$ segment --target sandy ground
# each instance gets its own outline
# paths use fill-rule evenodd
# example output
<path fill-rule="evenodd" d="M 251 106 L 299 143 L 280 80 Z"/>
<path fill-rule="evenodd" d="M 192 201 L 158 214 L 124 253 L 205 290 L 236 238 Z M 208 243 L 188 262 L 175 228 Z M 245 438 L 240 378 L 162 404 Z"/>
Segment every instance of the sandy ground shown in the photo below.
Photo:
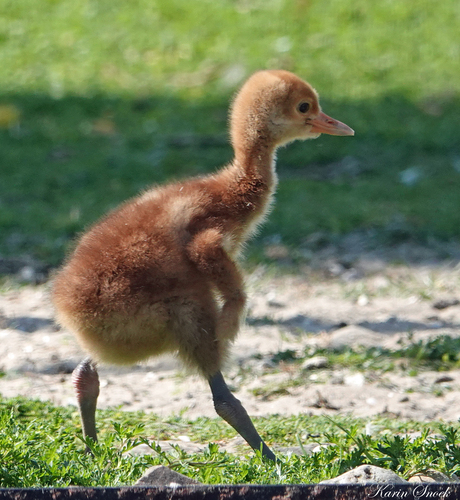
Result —
<path fill-rule="evenodd" d="M 370 364 L 362 371 L 342 369 L 330 366 L 314 369 L 289 363 L 273 364 L 273 355 L 290 349 L 301 356 L 307 346 L 365 345 L 398 348 L 411 336 L 412 341 L 444 335 L 460 336 L 460 268 L 454 261 L 400 266 L 390 266 L 375 259 L 361 259 L 348 267 L 331 259 L 318 270 L 306 266 L 293 275 L 282 275 L 259 267 L 247 277 L 250 300 L 247 320 L 234 346 L 224 374 L 229 385 L 251 415 L 286 414 L 348 414 L 371 418 L 383 414 L 424 421 L 440 419 L 454 421 L 460 419 L 460 370 L 445 372 L 420 371 L 412 376 L 399 368 L 382 374 Z M 49 284 L 36 286 L 12 287 L 0 294 L 0 371 L 4 374 L 0 379 L 0 394 L 6 397 L 21 395 L 51 401 L 57 405 L 76 405 L 70 373 L 84 355 L 72 335 L 55 324 L 49 296 Z M 126 410 L 147 410 L 162 415 L 182 413 L 185 417 L 215 416 L 209 390 L 205 382 L 183 370 L 173 357 L 160 357 L 130 368 L 100 367 L 101 389 L 99 408 L 118 406 Z M 301 377 L 301 385 L 290 382 Z"/>

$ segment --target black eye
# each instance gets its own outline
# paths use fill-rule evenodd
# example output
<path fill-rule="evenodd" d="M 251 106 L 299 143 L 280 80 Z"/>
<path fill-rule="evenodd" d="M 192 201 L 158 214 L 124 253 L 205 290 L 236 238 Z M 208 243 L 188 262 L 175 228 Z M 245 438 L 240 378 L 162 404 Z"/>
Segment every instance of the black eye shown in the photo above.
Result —
<path fill-rule="evenodd" d="M 303 103 L 299 104 L 298 109 L 299 112 L 304 114 L 305 113 L 310 109 L 310 104 L 307 102 L 301 102 Z"/>

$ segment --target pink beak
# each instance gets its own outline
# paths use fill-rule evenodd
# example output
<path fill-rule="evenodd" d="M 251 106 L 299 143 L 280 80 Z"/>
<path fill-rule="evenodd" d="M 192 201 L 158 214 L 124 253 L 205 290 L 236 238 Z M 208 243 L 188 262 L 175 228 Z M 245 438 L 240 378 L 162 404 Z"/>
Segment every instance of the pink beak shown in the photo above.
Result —
<path fill-rule="evenodd" d="M 309 120 L 309 124 L 312 124 L 311 133 L 322 133 L 331 135 L 342 136 L 354 136 L 354 130 L 349 127 L 345 124 L 341 122 L 330 117 L 324 113 L 320 112 L 319 117 Z"/>

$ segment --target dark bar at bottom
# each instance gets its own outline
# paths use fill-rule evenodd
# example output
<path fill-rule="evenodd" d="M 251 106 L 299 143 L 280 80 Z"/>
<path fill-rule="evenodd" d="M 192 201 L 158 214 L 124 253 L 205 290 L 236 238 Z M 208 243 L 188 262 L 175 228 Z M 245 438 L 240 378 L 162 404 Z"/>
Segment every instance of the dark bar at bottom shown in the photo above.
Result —
<path fill-rule="evenodd" d="M 299 500 L 342 500 L 389 499 L 428 500 L 452 500 L 460 498 L 460 483 L 389 484 L 343 485 L 229 485 L 161 487 L 140 486 L 104 488 L 75 487 L 65 488 L 10 488 L 0 489 L 0 500 L 123 500 L 151 499 L 156 500 Z"/>

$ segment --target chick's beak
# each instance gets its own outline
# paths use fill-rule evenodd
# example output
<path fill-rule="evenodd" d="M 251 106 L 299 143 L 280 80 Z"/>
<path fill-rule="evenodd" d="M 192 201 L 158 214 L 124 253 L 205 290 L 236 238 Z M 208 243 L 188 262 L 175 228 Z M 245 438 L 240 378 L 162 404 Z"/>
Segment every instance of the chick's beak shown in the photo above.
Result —
<path fill-rule="evenodd" d="M 345 124 L 341 122 L 330 117 L 321 111 L 317 118 L 311 119 L 308 122 L 308 124 L 312 125 L 311 132 L 314 133 L 320 133 L 339 136 L 354 136 L 354 130 L 349 127 Z"/>

